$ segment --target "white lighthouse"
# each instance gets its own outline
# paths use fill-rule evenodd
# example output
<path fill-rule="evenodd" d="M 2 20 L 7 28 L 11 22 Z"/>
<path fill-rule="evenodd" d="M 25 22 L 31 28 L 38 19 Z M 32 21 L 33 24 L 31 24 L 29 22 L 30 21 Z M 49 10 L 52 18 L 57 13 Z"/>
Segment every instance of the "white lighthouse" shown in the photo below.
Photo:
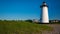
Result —
<path fill-rule="evenodd" d="M 49 23 L 49 19 L 48 12 L 48 7 L 46 3 L 47 2 L 43 2 L 43 3 L 40 7 L 42 12 L 40 13 L 42 13 L 41 16 L 41 21 L 39 22 L 44 23 Z"/>

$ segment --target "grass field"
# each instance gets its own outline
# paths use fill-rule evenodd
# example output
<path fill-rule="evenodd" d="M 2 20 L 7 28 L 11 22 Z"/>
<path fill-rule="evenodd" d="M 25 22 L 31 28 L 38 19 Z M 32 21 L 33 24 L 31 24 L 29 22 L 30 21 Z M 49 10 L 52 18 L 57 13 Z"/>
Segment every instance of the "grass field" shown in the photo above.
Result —
<path fill-rule="evenodd" d="M 0 21 L 0 34 L 42 34 L 42 31 L 50 31 L 54 28 L 52 28 L 43 24 L 38 24 L 32 23 L 21 21 Z"/>

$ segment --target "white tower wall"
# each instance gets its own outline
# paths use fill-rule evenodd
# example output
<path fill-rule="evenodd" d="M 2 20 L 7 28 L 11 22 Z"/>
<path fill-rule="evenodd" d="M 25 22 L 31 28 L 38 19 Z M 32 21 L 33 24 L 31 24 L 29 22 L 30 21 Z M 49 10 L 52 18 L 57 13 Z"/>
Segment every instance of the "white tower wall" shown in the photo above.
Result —
<path fill-rule="evenodd" d="M 47 6 L 43 6 L 42 9 L 42 23 L 49 23 L 48 11 L 48 7 Z"/>

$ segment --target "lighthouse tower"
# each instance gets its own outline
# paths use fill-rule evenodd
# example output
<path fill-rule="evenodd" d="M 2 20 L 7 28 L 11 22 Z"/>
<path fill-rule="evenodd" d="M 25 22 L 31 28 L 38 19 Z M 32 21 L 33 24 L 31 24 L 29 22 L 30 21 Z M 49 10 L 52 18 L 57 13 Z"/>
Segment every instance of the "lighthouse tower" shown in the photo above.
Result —
<path fill-rule="evenodd" d="M 47 2 L 43 2 L 41 6 L 40 7 L 42 12 L 40 13 L 42 13 L 41 16 L 41 21 L 39 22 L 44 23 L 49 23 L 48 11 L 48 7 L 46 3 Z"/>

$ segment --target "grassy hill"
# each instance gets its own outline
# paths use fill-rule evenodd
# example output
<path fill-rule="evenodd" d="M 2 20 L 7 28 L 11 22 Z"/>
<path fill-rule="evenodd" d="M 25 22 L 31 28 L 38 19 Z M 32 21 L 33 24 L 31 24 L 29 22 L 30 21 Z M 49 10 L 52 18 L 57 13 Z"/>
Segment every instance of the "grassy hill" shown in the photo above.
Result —
<path fill-rule="evenodd" d="M 44 31 L 50 31 L 54 28 L 52 28 L 43 24 L 38 24 L 32 23 L 21 21 L 0 21 L 0 34 L 41 34 L 43 30 Z"/>

